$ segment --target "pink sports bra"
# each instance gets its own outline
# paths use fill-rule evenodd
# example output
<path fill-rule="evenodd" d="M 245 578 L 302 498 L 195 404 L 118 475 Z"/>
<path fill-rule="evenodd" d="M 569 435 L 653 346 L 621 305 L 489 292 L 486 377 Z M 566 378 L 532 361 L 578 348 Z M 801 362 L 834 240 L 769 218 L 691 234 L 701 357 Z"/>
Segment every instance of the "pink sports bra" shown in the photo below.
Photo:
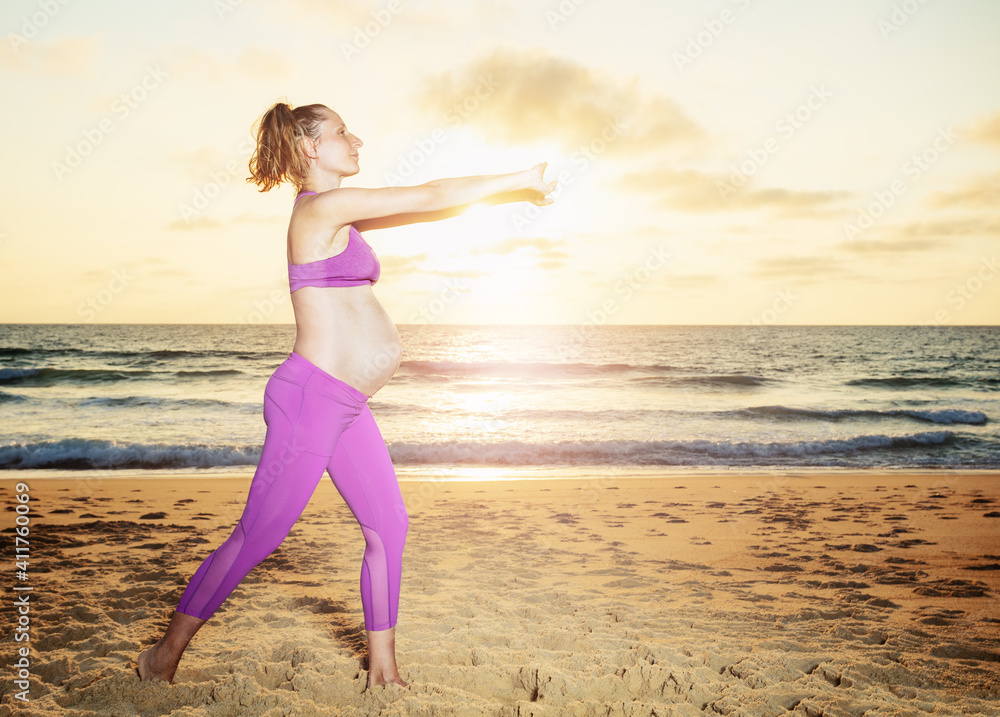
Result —
<path fill-rule="evenodd" d="M 288 263 L 290 294 L 305 286 L 328 287 L 348 287 L 376 283 L 380 275 L 380 263 L 372 248 L 367 243 L 359 232 L 351 224 L 347 247 L 339 254 L 323 259 L 303 264 Z M 317 194 L 317 192 L 303 191 L 298 194 L 295 201 L 308 194 Z"/>

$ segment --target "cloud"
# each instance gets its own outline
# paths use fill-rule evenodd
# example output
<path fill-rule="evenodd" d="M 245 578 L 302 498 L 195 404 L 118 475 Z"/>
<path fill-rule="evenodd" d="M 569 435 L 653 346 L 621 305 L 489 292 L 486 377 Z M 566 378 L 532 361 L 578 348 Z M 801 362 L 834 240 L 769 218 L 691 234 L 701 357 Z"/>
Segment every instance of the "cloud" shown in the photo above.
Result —
<path fill-rule="evenodd" d="M 655 169 L 634 171 L 626 174 L 619 180 L 618 188 L 627 191 L 648 193 L 660 198 L 659 206 L 666 209 L 693 212 L 704 212 L 769 208 L 800 211 L 819 208 L 841 199 L 852 196 L 850 191 L 798 191 L 781 188 L 752 189 L 748 188 L 732 188 L 727 175 L 712 175 L 692 169 L 679 170 L 665 167 Z"/>
<path fill-rule="evenodd" d="M 166 53 L 169 58 L 169 65 L 171 72 L 178 78 L 198 80 L 213 84 L 217 84 L 231 78 L 231 68 L 224 60 L 214 53 L 206 52 L 193 46 L 180 45 L 168 49 Z"/>
<path fill-rule="evenodd" d="M 162 268 L 144 272 L 144 276 L 151 277 L 158 277 L 172 279 L 182 278 L 189 282 L 193 280 L 192 272 L 186 269 L 176 268 Z"/>
<path fill-rule="evenodd" d="M 180 165 L 187 176 L 194 181 L 204 182 L 211 172 L 219 171 L 233 158 L 227 156 L 216 146 L 204 146 L 192 150 L 176 149 L 172 151 L 170 159 Z"/>
<path fill-rule="evenodd" d="M 462 270 L 445 270 L 425 267 L 426 262 L 431 261 L 431 267 L 434 266 L 435 257 L 428 253 L 407 256 L 391 255 L 379 255 L 382 274 L 393 274 L 399 277 L 406 277 L 420 275 L 437 275 L 449 277 L 477 278 L 484 276 L 489 272 L 470 269 Z"/>
<path fill-rule="evenodd" d="M 545 259 L 537 262 L 537 267 L 546 270 L 554 270 L 563 268 L 566 264 L 565 260 L 553 259 Z"/>
<path fill-rule="evenodd" d="M 244 212 L 230 219 L 232 222 L 238 224 L 263 224 L 267 225 L 274 224 L 287 224 L 290 218 L 285 215 L 266 215 L 253 212 Z"/>
<path fill-rule="evenodd" d="M 167 225 L 167 230 L 177 230 L 184 231 L 206 229 L 213 229 L 222 228 L 224 224 L 216 220 L 204 216 L 200 216 L 192 220 L 176 220 Z"/>
<path fill-rule="evenodd" d="M 141 260 L 127 260 L 106 265 L 102 264 L 92 269 L 76 273 L 75 278 L 85 282 L 94 282 L 105 283 L 115 278 L 120 274 L 128 279 L 140 274 L 144 276 L 149 273 L 145 262 Z"/>
<path fill-rule="evenodd" d="M 422 0 L 418 3 L 402 1 L 396 13 L 391 12 L 385 0 L 293 0 L 281 6 L 295 12 L 299 18 L 329 30 L 336 42 L 350 42 L 357 30 L 374 21 L 388 29 L 403 27 L 419 32 L 446 32 L 467 30 L 474 25 L 495 27 L 501 23 L 523 23 L 524 19 L 519 7 L 505 0 L 469 0 L 459 3 L 449 0 Z"/>
<path fill-rule="evenodd" d="M 563 242 L 541 237 L 535 238 L 528 238 L 512 237 L 485 247 L 478 247 L 470 252 L 474 254 L 509 254 L 519 249 L 526 248 L 534 249 L 540 253 L 553 252 L 565 256 L 565 252 L 557 251 L 557 247 L 562 246 Z"/>
<path fill-rule="evenodd" d="M 984 208 L 995 208 L 1000 207 L 1000 171 L 992 175 L 976 178 L 968 182 L 960 189 L 953 192 L 937 191 L 930 194 L 927 201 L 931 206 L 939 208 L 957 207 Z"/>
<path fill-rule="evenodd" d="M 481 129 L 489 139 L 512 144 L 530 143 L 542 139 L 555 139 L 571 152 L 600 138 L 607 140 L 607 150 L 646 154 L 655 147 L 699 140 L 704 132 L 668 95 L 648 93 L 639 87 L 637 79 L 626 80 L 603 73 L 542 49 L 520 51 L 501 49 L 467 66 L 426 78 L 418 100 L 423 110 L 434 118 L 443 118 L 450 123 L 467 123 Z"/>
<path fill-rule="evenodd" d="M 979 142 L 989 144 L 1000 145 L 1000 110 L 991 116 L 981 119 L 973 121 L 964 135 L 969 139 Z"/>
<path fill-rule="evenodd" d="M 486 255 L 509 254 L 520 249 L 533 249 L 537 260 L 536 266 L 543 269 L 558 269 L 564 267 L 571 254 L 556 248 L 563 243 L 543 238 L 528 239 L 520 238 L 510 238 L 486 247 L 478 247 L 468 253 L 475 255 Z M 405 256 L 388 255 L 380 257 L 383 273 L 393 273 L 401 276 L 430 274 L 454 277 L 477 278 L 489 275 L 489 271 L 474 269 L 435 269 L 435 257 L 427 252 L 415 255 Z"/>
<path fill-rule="evenodd" d="M 884 227 L 880 232 L 881 236 L 877 239 L 863 239 L 841 242 L 834 247 L 850 254 L 871 255 L 887 254 L 892 255 L 947 249 L 953 245 L 952 238 L 967 236 L 987 236 L 1000 237 L 1000 219 L 991 219 L 979 217 L 913 222 L 897 226 Z"/>
<path fill-rule="evenodd" d="M 171 72 L 181 78 L 215 84 L 247 79 L 257 82 L 278 82 L 290 79 L 294 76 L 294 64 L 287 54 L 269 47 L 249 45 L 243 48 L 239 55 L 231 59 L 223 57 L 213 52 L 207 52 L 197 47 L 188 45 L 176 45 L 168 50 Z"/>
<path fill-rule="evenodd" d="M 721 278 L 717 275 L 699 274 L 690 274 L 686 275 L 676 274 L 667 274 L 664 280 L 665 284 L 673 288 L 701 288 L 718 284 Z"/>
<path fill-rule="evenodd" d="M 931 239 L 898 239 L 896 240 L 858 240 L 840 243 L 836 247 L 850 253 L 863 254 L 896 254 L 937 249 L 941 247 L 943 242 Z"/>
<path fill-rule="evenodd" d="M 537 259 L 536 266 L 541 269 L 552 270 L 564 267 L 572 255 L 559 247 L 564 246 L 564 242 L 541 237 L 529 238 L 512 237 L 485 247 L 476 248 L 470 253 L 480 255 L 503 255 L 524 249 L 532 250 Z"/>
<path fill-rule="evenodd" d="M 383 273 L 396 273 L 402 275 L 407 275 L 421 272 L 420 267 L 421 263 L 428 259 L 430 254 L 426 253 L 422 253 L 417 255 L 405 256 L 393 255 L 379 256 L 380 265 Z"/>
<path fill-rule="evenodd" d="M 103 38 L 99 34 L 89 36 L 64 36 L 45 42 L 21 38 L 24 42 L 7 36 L 8 42 L 0 43 L 0 69 L 29 74 L 37 74 L 52 77 L 88 77 L 92 75 L 95 63 L 104 46 Z"/>
<path fill-rule="evenodd" d="M 974 235 L 1000 237 L 1000 218 L 992 219 L 981 217 L 962 217 L 964 218 L 948 219 L 931 222 L 914 222 L 904 225 L 898 229 L 898 236 L 908 238 L 929 238 L 952 237 Z"/>
<path fill-rule="evenodd" d="M 334 29 L 346 30 L 351 27 L 361 25 L 373 19 L 370 13 L 374 8 L 372 3 L 354 0 L 294 0 L 284 4 L 287 8 L 298 12 L 300 16 L 315 24 L 329 24 Z"/>
<path fill-rule="evenodd" d="M 845 273 L 837 262 L 828 257 L 776 257 L 759 259 L 756 263 L 758 268 L 751 271 L 752 275 L 763 277 L 787 277 L 791 276 L 803 278 Z"/>
<path fill-rule="evenodd" d="M 285 54 L 266 47 L 251 46 L 244 49 L 236 61 L 234 67 L 236 71 L 256 80 L 270 80 L 277 81 L 292 78 L 294 70 L 294 66 L 292 62 Z"/>
<path fill-rule="evenodd" d="M 201 216 L 190 220 L 182 219 L 174 221 L 167 225 L 167 229 L 184 231 L 204 229 L 220 229 L 233 224 L 271 225 L 278 224 L 285 224 L 289 221 L 287 216 L 279 215 L 266 215 L 253 212 L 243 212 L 238 215 L 222 220 Z"/>

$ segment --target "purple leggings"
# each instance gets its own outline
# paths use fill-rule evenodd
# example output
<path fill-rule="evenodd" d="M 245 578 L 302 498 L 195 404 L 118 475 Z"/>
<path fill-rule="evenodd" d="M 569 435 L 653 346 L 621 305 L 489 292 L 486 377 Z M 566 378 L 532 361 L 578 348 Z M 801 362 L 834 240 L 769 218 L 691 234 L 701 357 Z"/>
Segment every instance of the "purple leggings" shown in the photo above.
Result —
<path fill-rule="evenodd" d="M 202 619 L 209 619 L 246 575 L 281 544 L 305 508 L 325 470 L 358 521 L 367 543 L 359 579 L 366 630 L 379 631 L 396 626 L 404 545 L 408 526 L 408 517 L 388 450 L 368 405 L 369 397 L 293 352 L 271 375 L 265 389 L 263 414 L 267 429 L 261 458 L 252 481 L 245 509 L 232 534 L 202 562 L 182 595 L 176 611 Z"/>

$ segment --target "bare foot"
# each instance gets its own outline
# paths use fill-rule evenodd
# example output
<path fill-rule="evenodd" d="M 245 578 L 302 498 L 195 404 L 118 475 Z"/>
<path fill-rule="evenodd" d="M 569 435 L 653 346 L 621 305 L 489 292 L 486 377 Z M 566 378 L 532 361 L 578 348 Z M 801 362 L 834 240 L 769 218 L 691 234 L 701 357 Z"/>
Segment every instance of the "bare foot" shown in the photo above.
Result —
<path fill-rule="evenodd" d="M 375 686 L 381 686 L 391 684 L 397 684 L 403 687 L 408 687 L 409 683 L 405 682 L 398 674 L 393 678 L 387 679 L 377 678 L 373 678 L 371 674 L 369 674 L 369 679 L 366 688 L 367 690 Z"/>
<path fill-rule="evenodd" d="M 151 681 L 158 680 L 172 683 L 173 678 L 176 671 L 176 665 L 172 666 L 167 666 L 157 665 L 156 658 L 159 644 L 150 647 L 140 653 L 136 661 L 137 666 L 136 670 L 140 678 L 140 681 Z"/>

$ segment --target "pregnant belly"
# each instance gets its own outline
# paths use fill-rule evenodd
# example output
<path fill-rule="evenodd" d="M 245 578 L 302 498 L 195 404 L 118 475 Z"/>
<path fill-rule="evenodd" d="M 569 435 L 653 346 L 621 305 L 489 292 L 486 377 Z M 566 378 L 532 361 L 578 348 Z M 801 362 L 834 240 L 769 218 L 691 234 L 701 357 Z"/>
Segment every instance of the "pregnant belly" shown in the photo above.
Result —
<path fill-rule="evenodd" d="M 388 382 L 397 370 L 401 357 L 401 345 L 396 327 L 387 313 L 375 297 L 369 285 L 357 287 L 305 287 L 291 294 L 297 329 L 293 350 L 330 374 L 371 397 Z"/>

